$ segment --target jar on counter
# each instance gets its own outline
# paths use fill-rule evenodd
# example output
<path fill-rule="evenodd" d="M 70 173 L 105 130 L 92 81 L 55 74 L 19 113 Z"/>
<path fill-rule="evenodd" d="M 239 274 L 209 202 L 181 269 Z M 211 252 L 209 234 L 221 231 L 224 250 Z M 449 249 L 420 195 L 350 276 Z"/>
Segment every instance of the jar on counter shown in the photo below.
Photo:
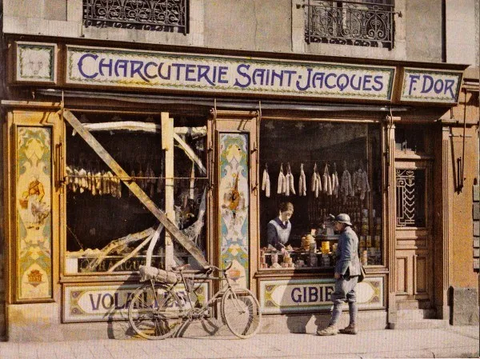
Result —
<path fill-rule="evenodd" d="M 322 267 L 329 267 L 331 266 L 330 255 L 328 254 L 322 254 L 321 259 L 321 263 Z"/>
<path fill-rule="evenodd" d="M 323 241 L 321 245 L 321 250 L 322 254 L 328 254 L 330 251 L 330 242 L 328 241 Z"/>

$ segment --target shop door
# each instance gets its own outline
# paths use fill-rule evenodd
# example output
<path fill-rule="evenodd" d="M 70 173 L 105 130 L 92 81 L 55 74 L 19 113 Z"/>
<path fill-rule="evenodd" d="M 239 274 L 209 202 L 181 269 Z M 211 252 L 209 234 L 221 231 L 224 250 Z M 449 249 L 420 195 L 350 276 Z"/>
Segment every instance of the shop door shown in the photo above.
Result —
<path fill-rule="evenodd" d="M 432 214 L 432 200 L 433 190 L 431 186 L 432 179 L 431 172 L 431 164 L 425 161 L 397 161 L 395 166 L 396 172 L 396 293 L 398 309 L 428 309 L 433 301 L 433 283 Z"/>
<path fill-rule="evenodd" d="M 231 265 L 229 276 L 242 286 L 251 287 L 251 281 L 254 267 L 251 258 L 256 258 L 256 245 L 253 239 L 257 229 L 258 216 L 256 194 L 258 190 L 258 177 L 256 172 L 258 157 L 258 142 L 256 129 L 257 119 L 257 113 L 245 111 L 215 111 L 213 118 L 209 125 L 209 132 L 211 133 L 213 158 L 210 167 L 213 172 L 209 178 L 213 178 L 212 194 L 214 202 L 214 211 L 212 227 L 216 229 L 214 243 L 215 260 L 220 268 L 225 268 Z"/>

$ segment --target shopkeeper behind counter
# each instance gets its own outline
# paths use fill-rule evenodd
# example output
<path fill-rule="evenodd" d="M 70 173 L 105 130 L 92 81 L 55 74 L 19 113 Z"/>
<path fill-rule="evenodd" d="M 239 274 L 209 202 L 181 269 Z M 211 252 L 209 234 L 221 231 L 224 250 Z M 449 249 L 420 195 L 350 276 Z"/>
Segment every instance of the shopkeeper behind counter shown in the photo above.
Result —
<path fill-rule="evenodd" d="M 279 250 L 283 249 L 286 245 L 289 239 L 291 231 L 292 225 L 289 219 L 290 219 L 294 211 L 294 207 L 292 203 L 288 202 L 284 202 L 279 205 L 279 216 L 273 219 L 268 223 L 267 228 L 267 232 L 268 244 L 272 246 Z"/>

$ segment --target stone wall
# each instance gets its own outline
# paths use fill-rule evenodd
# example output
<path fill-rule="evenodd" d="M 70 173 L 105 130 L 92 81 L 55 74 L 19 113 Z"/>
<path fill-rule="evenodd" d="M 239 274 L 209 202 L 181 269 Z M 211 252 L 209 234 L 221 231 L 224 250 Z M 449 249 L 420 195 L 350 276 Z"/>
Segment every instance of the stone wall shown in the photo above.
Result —
<path fill-rule="evenodd" d="M 458 63 L 467 64 L 478 67 L 479 63 L 479 2 L 475 0 L 457 0 L 453 2 L 449 1 L 446 2 L 446 60 L 450 63 Z"/>
<path fill-rule="evenodd" d="M 415 1 L 407 1 L 404 16 L 405 22 L 407 46 L 406 59 L 415 61 L 442 62 L 443 42 L 443 25 L 442 0 L 417 0 Z"/>
<path fill-rule="evenodd" d="M 395 1 L 395 11 L 402 14 L 395 15 L 395 36 L 394 47 L 391 51 L 385 48 L 326 44 L 307 44 L 304 37 L 305 15 L 304 0 L 190 0 L 189 34 L 185 35 L 180 33 L 110 28 L 83 27 L 82 18 L 83 13 L 82 0 L 41 0 L 35 1 L 20 0 L 16 1 L 5 1 L 4 22 L 4 32 L 14 34 L 27 34 L 103 40 L 223 49 L 269 52 L 326 55 L 351 57 L 438 62 L 442 61 L 443 37 L 442 0 Z M 454 15 L 462 17 L 461 12 Z"/>
<path fill-rule="evenodd" d="M 452 288 L 451 323 L 453 325 L 478 325 L 479 319 L 478 292 L 476 288 Z"/>

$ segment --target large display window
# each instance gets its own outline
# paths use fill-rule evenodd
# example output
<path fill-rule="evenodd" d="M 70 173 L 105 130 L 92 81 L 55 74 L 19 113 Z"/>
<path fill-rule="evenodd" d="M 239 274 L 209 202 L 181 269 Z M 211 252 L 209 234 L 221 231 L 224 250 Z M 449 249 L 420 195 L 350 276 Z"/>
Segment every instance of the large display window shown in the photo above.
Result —
<path fill-rule="evenodd" d="M 359 237 L 359 251 L 360 259 L 364 265 L 383 265 L 382 250 L 384 241 L 382 234 L 382 179 L 380 126 L 376 124 L 344 123 L 309 121 L 265 120 L 261 122 L 260 145 L 260 174 L 261 178 L 260 221 L 260 270 L 284 269 L 305 270 L 313 268 L 332 268 L 335 264 L 335 252 L 338 236 L 334 231 L 331 215 L 346 213 L 351 217 L 353 227 Z M 283 237 L 283 243 L 275 243 L 271 232 L 275 230 Z M 291 219 L 281 217 L 280 213 L 285 210 L 290 211 Z"/>
<path fill-rule="evenodd" d="M 188 263 L 196 265 L 195 259 L 180 245 L 173 240 L 173 246 L 166 246 L 165 231 L 156 218 L 129 189 L 123 181 L 128 180 L 135 181 L 143 191 L 162 211 L 173 213 L 170 217 L 175 224 L 205 255 L 206 247 L 206 191 L 207 185 L 206 168 L 206 118 L 184 117 L 173 120 L 176 140 L 170 165 L 162 144 L 162 132 L 160 116 L 147 115 L 83 113 L 73 113 L 114 159 L 129 175 L 130 179 L 120 178 L 101 160 L 94 149 L 67 124 L 66 131 L 66 166 L 65 170 L 66 204 L 66 261 L 65 270 L 66 274 L 89 273 L 113 273 L 137 271 L 139 266 L 145 264 L 149 256 L 149 264 L 159 267 L 165 267 L 168 256 L 177 265 Z M 166 176 L 166 166 L 173 170 L 173 177 Z M 168 201 L 165 196 L 168 192 L 172 194 L 172 200 Z M 166 208 L 170 201 L 173 208 Z M 169 185 L 173 190 L 168 191 Z"/>

